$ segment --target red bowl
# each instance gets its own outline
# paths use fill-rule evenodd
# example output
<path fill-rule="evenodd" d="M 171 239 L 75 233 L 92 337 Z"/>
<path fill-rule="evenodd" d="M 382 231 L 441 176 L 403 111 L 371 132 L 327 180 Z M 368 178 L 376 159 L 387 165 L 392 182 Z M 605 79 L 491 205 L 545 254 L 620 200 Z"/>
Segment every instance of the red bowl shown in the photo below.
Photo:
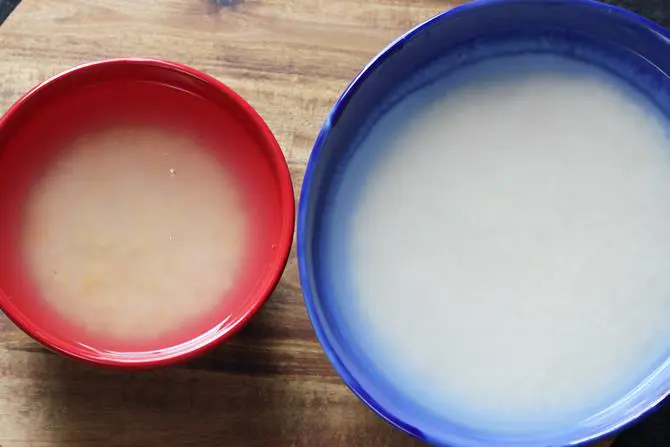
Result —
<path fill-rule="evenodd" d="M 287 261 L 292 242 L 294 223 L 294 197 L 288 166 L 280 148 L 268 127 L 252 107 L 233 91 L 215 79 L 192 68 L 166 61 L 147 59 L 120 59 L 95 62 L 68 70 L 39 85 L 16 102 L 0 120 L 0 308 L 25 332 L 51 349 L 71 357 L 98 364 L 127 367 L 153 367 L 188 358 L 227 338 L 244 324 L 261 306 L 277 285 Z M 32 186 L 62 146 L 61 142 L 91 127 L 139 120 L 165 126 L 185 128 L 214 143 L 215 155 L 236 175 L 248 216 L 248 233 L 251 237 L 239 277 L 216 312 L 212 312 L 179 336 L 147 349 L 121 349 L 74 336 L 72 325 L 45 305 L 25 265 L 21 244 L 22 223 L 25 204 Z"/>

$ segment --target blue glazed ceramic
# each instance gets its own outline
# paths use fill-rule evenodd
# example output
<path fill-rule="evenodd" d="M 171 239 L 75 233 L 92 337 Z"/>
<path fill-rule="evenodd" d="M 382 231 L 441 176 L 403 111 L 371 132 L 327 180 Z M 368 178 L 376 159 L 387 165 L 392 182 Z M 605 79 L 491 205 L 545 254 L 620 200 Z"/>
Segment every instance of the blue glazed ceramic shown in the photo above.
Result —
<path fill-rule="evenodd" d="M 353 81 L 342 95 L 327 118 L 317 139 L 307 167 L 299 205 L 297 237 L 299 268 L 307 309 L 318 338 L 331 362 L 344 381 L 358 397 L 383 418 L 399 429 L 433 445 L 460 447 L 531 447 L 577 445 L 608 435 L 636 419 L 655 406 L 670 393 L 670 357 L 636 389 L 606 410 L 585 419 L 567 429 L 523 435 L 502 435 L 453 423 L 414 403 L 389 384 L 362 355 L 364 347 L 349 333 L 338 309 L 338 293 L 342 293 L 343 269 L 332 266 L 332 245 L 323 241 L 329 225 L 335 225 L 329 213 L 332 193 L 356 146 L 356 139 L 396 102 L 432 80 L 429 67 L 440 60 L 441 74 L 495 53 L 553 52 L 597 65 L 617 75 L 649 97 L 670 120 L 670 33 L 658 25 L 625 10 L 589 0 L 483 0 L 458 7 L 435 17 L 411 30 L 380 53 Z"/>

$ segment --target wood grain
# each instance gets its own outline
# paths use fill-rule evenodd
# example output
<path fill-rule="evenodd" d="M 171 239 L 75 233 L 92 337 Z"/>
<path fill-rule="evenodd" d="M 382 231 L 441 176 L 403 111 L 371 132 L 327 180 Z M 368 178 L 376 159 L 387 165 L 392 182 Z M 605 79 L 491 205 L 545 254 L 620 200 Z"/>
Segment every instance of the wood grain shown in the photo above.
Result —
<path fill-rule="evenodd" d="M 0 318 L 0 447 L 216 446 L 411 446 L 419 443 L 390 428 L 355 399 L 332 370 L 315 339 L 302 302 L 294 253 L 276 293 L 248 326 L 231 341 L 189 364 L 157 371 L 131 374 L 88 367 L 53 355 L 29 339 L 4 318 Z M 304 167 L 317 131 L 335 99 L 359 69 L 391 40 L 422 20 L 456 3 L 436 0 L 116 0 L 24 0 L 0 29 L 0 113 L 34 84 L 68 67 L 96 59 L 123 56 L 152 56 L 180 61 L 212 74 L 238 91 L 261 113 L 275 133 L 289 161 L 296 191 L 300 188 Z"/>

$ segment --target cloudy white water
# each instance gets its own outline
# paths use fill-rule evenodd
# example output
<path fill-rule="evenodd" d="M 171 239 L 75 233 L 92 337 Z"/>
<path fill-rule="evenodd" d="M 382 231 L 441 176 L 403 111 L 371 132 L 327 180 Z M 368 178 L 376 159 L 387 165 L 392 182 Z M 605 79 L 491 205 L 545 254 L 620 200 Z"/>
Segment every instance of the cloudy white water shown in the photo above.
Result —
<path fill-rule="evenodd" d="M 459 71 L 457 75 L 426 88 L 399 103 L 371 129 L 342 178 L 342 190 L 334 202 L 334 214 L 347 222 L 346 264 L 351 295 L 339 297 L 351 331 L 368 359 L 382 369 L 388 380 L 413 399 L 451 420 L 505 430 L 562 426 L 614 403 L 667 357 L 670 346 L 670 148 L 665 119 L 646 99 L 604 72 L 554 56 L 523 56 L 488 60 Z"/>

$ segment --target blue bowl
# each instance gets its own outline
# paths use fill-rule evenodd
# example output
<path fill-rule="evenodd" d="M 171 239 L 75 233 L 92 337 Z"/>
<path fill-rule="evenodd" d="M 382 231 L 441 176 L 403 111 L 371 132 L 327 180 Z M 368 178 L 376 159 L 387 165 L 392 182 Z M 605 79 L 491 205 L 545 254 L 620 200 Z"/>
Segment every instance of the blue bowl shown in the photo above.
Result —
<path fill-rule="evenodd" d="M 363 349 L 344 324 L 337 297 L 347 292 L 342 270 L 330 262 L 334 244 L 326 244 L 325 235 L 334 222 L 330 213 L 333 193 L 359 139 L 381 115 L 398 101 L 436 78 L 423 69 L 441 60 L 441 73 L 454 70 L 494 52 L 521 53 L 543 52 L 558 53 L 599 66 L 612 72 L 649 97 L 670 120 L 670 35 L 664 28 L 625 10 L 589 0 L 484 0 L 464 5 L 434 17 L 405 34 L 380 53 L 350 84 L 329 114 L 317 139 L 309 161 L 302 189 L 298 213 L 297 241 L 300 276 L 308 312 L 320 343 L 337 372 L 356 395 L 387 422 L 419 439 L 435 445 L 458 447 L 549 446 L 577 445 L 608 435 L 636 419 L 654 407 L 670 393 L 670 357 L 633 391 L 606 410 L 581 421 L 568 429 L 520 435 L 507 435 L 461 425 L 441 418 L 412 401 L 391 385 L 363 355 Z"/>

